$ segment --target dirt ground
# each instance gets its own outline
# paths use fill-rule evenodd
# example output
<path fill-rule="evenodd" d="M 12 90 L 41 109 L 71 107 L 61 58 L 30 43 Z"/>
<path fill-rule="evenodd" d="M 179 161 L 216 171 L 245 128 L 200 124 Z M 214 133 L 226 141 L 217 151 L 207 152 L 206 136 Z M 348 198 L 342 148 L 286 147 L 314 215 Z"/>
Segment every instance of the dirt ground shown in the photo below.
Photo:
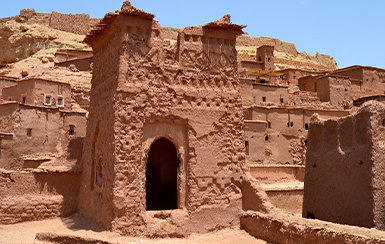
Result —
<path fill-rule="evenodd" d="M 40 221 L 27 222 L 10 225 L 0 225 L 0 243 L 46 243 L 35 240 L 36 233 L 43 232 L 50 232 L 58 234 L 65 234 L 98 239 L 115 243 L 128 243 L 132 244 L 139 243 L 143 244 L 158 243 L 173 243 L 177 244 L 181 243 L 185 244 L 202 243 L 241 244 L 245 243 L 267 244 L 267 242 L 255 238 L 243 230 L 237 229 L 226 229 L 215 232 L 204 234 L 194 234 L 186 238 L 177 238 L 155 239 L 132 237 L 122 237 L 115 233 L 103 231 L 100 231 L 97 226 L 93 226 L 77 216 L 73 216 L 66 218 L 57 218 Z"/>

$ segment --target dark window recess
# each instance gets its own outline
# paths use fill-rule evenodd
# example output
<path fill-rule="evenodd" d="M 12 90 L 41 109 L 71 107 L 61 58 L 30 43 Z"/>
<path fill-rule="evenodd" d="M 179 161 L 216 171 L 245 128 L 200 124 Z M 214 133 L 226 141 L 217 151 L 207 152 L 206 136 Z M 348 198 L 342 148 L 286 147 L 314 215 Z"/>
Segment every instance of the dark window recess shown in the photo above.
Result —
<path fill-rule="evenodd" d="M 345 88 L 345 92 L 347 92 L 349 90 Z"/>
<path fill-rule="evenodd" d="M 249 155 L 249 141 L 245 141 L 245 149 L 246 155 Z"/>
<path fill-rule="evenodd" d="M 62 97 L 58 97 L 57 100 L 57 105 L 59 106 L 63 106 L 63 98 Z"/>
<path fill-rule="evenodd" d="M 25 104 L 26 102 L 26 97 L 22 97 L 22 103 Z"/>
<path fill-rule="evenodd" d="M 45 104 L 51 104 L 51 96 L 46 96 L 45 99 Z"/>
<path fill-rule="evenodd" d="M 265 141 L 268 141 L 269 137 L 267 136 L 265 136 Z"/>
<path fill-rule="evenodd" d="M 75 135 L 75 126 L 74 125 L 70 125 L 69 128 L 69 135 Z"/>
<path fill-rule="evenodd" d="M 385 119 L 382 119 L 382 126 L 385 126 Z"/>
<path fill-rule="evenodd" d="M 268 58 L 268 62 L 272 61 L 271 60 L 271 58 Z"/>
<path fill-rule="evenodd" d="M 27 130 L 27 136 L 30 137 L 32 136 L 32 130 L 33 129 L 29 128 Z"/>
<path fill-rule="evenodd" d="M 290 125 L 290 127 L 293 127 L 293 122 L 291 122 Z"/>
<path fill-rule="evenodd" d="M 280 103 L 283 103 L 284 101 L 284 99 L 282 98 L 280 98 Z"/>
<path fill-rule="evenodd" d="M 258 61 L 262 61 L 262 58 L 260 57 L 258 57 Z"/>
<path fill-rule="evenodd" d="M 287 127 L 290 127 L 290 122 L 287 122 Z"/>
<path fill-rule="evenodd" d="M 307 139 L 304 140 L 305 146 L 307 146 L 307 141 L 308 143 Z"/>
<path fill-rule="evenodd" d="M 267 123 L 267 127 L 270 128 L 271 128 L 271 122 L 269 120 Z"/>
<path fill-rule="evenodd" d="M 307 123 L 305 123 L 305 130 L 308 130 L 309 128 L 309 124 Z"/>
<path fill-rule="evenodd" d="M 265 102 L 266 102 L 266 97 L 262 97 L 262 101 Z"/>
<path fill-rule="evenodd" d="M 266 81 L 264 79 L 260 79 L 259 83 L 260 82 L 262 84 L 264 84 Z"/>

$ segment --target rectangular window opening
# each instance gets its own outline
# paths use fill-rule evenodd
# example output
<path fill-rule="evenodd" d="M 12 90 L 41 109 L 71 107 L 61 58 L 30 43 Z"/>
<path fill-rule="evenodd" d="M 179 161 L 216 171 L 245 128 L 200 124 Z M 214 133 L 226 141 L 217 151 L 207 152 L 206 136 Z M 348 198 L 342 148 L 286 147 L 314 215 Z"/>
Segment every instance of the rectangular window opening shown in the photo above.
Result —
<path fill-rule="evenodd" d="M 70 125 L 69 128 L 69 135 L 75 135 L 75 126 L 74 125 Z"/>
<path fill-rule="evenodd" d="M 266 102 L 266 97 L 262 97 L 262 101 L 265 102 Z"/>
<path fill-rule="evenodd" d="M 305 123 L 305 130 L 308 130 L 309 128 L 309 124 L 307 123 Z"/>
<path fill-rule="evenodd" d="M 57 106 L 63 107 L 64 105 L 64 98 L 62 97 L 58 97 L 57 100 Z"/>
<path fill-rule="evenodd" d="M 26 97 L 24 95 L 22 98 L 22 103 L 25 104 L 26 104 Z"/>
<path fill-rule="evenodd" d="M 27 135 L 28 137 L 32 137 L 32 130 L 33 129 L 29 128 L 27 130 Z"/>
<path fill-rule="evenodd" d="M 51 105 L 51 96 L 49 95 L 45 95 L 44 102 L 45 105 Z"/>
<path fill-rule="evenodd" d="M 246 155 L 249 155 L 249 141 L 245 141 L 245 149 Z"/>

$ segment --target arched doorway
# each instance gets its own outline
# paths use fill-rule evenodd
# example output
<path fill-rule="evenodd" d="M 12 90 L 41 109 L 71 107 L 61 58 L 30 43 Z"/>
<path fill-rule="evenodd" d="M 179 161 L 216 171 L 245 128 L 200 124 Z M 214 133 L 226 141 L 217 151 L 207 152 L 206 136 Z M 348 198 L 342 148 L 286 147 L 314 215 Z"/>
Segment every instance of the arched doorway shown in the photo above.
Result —
<path fill-rule="evenodd" d="M 146 210 L 158 210 L 177 209 L 178 207 L 177 192 L 177 179 L 179 160 L 174 144 L 165 138 L 160 138 L 151 145 L 148 155 L 146 177 Z"/>

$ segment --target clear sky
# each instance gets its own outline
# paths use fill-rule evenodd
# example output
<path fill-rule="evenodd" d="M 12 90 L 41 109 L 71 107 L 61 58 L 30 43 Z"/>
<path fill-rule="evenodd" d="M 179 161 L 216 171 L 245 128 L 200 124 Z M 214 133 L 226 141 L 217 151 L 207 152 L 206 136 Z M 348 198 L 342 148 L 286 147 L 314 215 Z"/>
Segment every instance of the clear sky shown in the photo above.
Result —
<path fill-rule="evenodd" d="M 155 14 L 155 18 L 163 26 L 180 28 L 193 25 L 200 25 L 217 19 L 226 14 L 231 14 L 233 23 L 248 25 L 245 31 L 252 36 L 265 36 L 275 38 L 295 44 L 299 52 L 305 51 L 313 55 L 317 52 L 333 56 L 340 67 L 344 67 L 357 64 L 385 68 L 385 0 L 255 0 L 189 0 L 131 0 L 133 5 L 146 11 Z M 4 0 L 0 11 L 0 18 L 18 15 L 21 8 L 33 8 L 38 12 L 87 13 L 94 17 L 103 17 L 105 13 L 114 11 L 121 8 L 122 0 L 67 0 L 63 1 L 47 0 Z"/>

